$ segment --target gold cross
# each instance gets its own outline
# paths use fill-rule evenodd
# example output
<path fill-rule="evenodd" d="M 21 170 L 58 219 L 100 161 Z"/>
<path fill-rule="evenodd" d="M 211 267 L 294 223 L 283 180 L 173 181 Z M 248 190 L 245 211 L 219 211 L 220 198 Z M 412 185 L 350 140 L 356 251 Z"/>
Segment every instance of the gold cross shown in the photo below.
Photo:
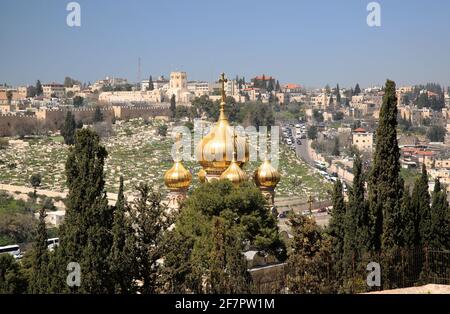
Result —
<path fill-rule="evenodd" d="M 221 76 L 219 80 L 219 84 L 220 82 L 222 86 L 221 94 L 222 98 L 222 102 L 225 102 L 226 97 L 225 90 L 225 83 L 228 82 L 228 79 L 225 78 L 225 73 L 221 73 Z"/>

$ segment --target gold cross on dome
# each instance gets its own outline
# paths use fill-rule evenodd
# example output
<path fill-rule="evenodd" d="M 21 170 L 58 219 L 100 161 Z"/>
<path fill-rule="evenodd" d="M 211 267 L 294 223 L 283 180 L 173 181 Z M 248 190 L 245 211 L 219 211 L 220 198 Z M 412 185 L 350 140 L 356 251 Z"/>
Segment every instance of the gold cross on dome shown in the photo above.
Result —
<path fill-rule="evenodd" d="M 229 80 L 225 78 L 225 73 L 221 73 L 221 76 L 219 80 L 219 83 L 221 83 L 221 90 L 222 102 L 225 102 L 226 97 L 225 90 L 225 83 L 229 82 L 227 81 Z"/>

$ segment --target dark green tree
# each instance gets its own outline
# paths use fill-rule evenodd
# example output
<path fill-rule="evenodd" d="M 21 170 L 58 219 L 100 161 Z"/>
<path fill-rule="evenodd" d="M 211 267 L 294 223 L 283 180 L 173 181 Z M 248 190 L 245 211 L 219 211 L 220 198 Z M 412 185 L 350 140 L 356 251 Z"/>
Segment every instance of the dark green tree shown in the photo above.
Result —
<path fill-rule="evenodd" d="M 331 217 L 329 223 L 329 233 L 331 237 L 333 259 L 337 278 L 344 279 L 344 267 L 343 263 L 344 249 L 345 227 L 346 217 L 346 205 L 344 199 L 342 182 L 338 179 L 334 185 L 333 194 L 333 208 L 331 212 Z"/>
<path fill-rule="evenodd" d="M 358 82 L 355 87 L 355 89 L 354 89 L 352 94 L 357 96 L 358 95 L 361 93 L 361 90 Z"/>
<path fill-rule="evenodd" d="M 446 134 L 446 129 L 442 126 L 438 125 L 434 125 L 430 127 L 427 132 L 427 136 L 431 143 L 432 142 L 444 142 Z"/>
<path fill-rule="evenodd" d="M 53 287 L 56 291 L 65 292 L 98 293 L 106 293 L 111 291 L 111 279 L 107 262 L 111 249 L 111 245 L 113 238 L 111 233 L 113 218 L 113 209 L 109 207 L 104 188 L 105 184 L 103 168 L 107 153 L 106 149 L 101 145 L 99 136 L 89 128 L 76 131 L 74 145 L 70 147 L 66 164 L 66 172 L 68 192 L 66 200 L 66 214 L 64 222 L 60 228 L 60 246 L 57 251 L 56 257 L 59 267 L 58 287 Z M 74 261 L 79 263 L 81 268 L 81 287 L 66 287 L 67 265 Z"/>
<path fill-rule="evenodd" d="M 337 137 L 336 136 L 333 143 L 333 147 L 332 154 L 334 156 L 340 156 L 340 147 L 339 138 Z"/>
<path fill-rule="evenodd" d="M 83 106 L 83 104 L 84 98 L 80 96 L 75 96 L 73 99 L 73 105 L 75 108 L 79 108 L 79 107 Z"/>
<path fill-rule="evenodd" d="M 416 245 L 428 245 L 430 238 L 431 217 L 430 200 L 430 195 L 428 191 L 428 176 L 425 164 L 422 164 L 422 171 L 420 177 L 417 178 L 413 188 L 412 197 L 412 205 L 417 216 L 415 220 L 416 222 L 416 234 L 418 237 L 415 242 Z"/>
<path fill-rule="evenodd" d="M 48 268 L 49 264 L 49 260 L 47 244 L 47 233 L 45 220 L 46 214 L 45 209 L 41 208 L 39 212 L 39 222 L 34 243 L 32 255 L 32 263 L 31 274 L 29 282 L 29 292 L 33 294 L 44 294 L 49 292 L 49 273 Z"/>
<path fill-rule="evenodd" d="M 158 135 L 165 137 L 167 134 L 168 126 L 165 124 L 161 124 L 160 126 L 159 124 L 157 131 L 158 131 Z"/>
<path fill-rule="evenodd" d="M 373 164 L 369 178 L 368 187 L 370 215 L 371 215 L 371 249 L 376 252 L 380 252 L 382 248 L 391 248 L 395 246 L 400 226 L 398 221 L 402 195 L 403 183 L 400 174 L 400 153 L 397 140 L 397 102 L 395 82 L 388 80 L 386 83 L 376 136 L 376 147 L 373 156 Z"/>
<path fill-rule="evenodd" d="M 148 89 L 149 91 L 153 91 L 154 89 L 154 84 L 153 82 L 152 77 L 150 74 L 149 81 L 149 85 Z"/>
<path fill-rule="evenodd" d="M 446 191 L 442 187 L 438 178 L 435 181 L 435 185 L 432 197 L 431 214 L 430 239 L 429 244 L 431 248 L 438 250 L 450 250 L 450 245 L 449 241 L 450 237 L 450 214 L 449 205 L 447 200 Z"/>
<path fill-rule="evenodd" d="M 415 210 L 415 206 L 413 206 L 411 197 L 408 186 L 406 186 L 403 194 L 401 208 L 401 223 L 403 228 L 402 233 L 401 240 L 402 238 L 401 247 L 408 249 L 412 249 L 418 244 L 417 242 L 420 237 L 418 233 L 417 214 Z"/>
<path fill-rule="evenodd" d="M 15 294 L 26 293 L 27 289 L 27 282 L 26 277 L 21 267 L 20 263 L 16 261 L 12 255 L 6 254 L 0 254 L 0 294 Z"/>
<path fill-rule="evenodd" d="M 114 210 L 114 218 L 112 227 L 113 241 L 108 261 L 110 269 L 111 277 L 113 284 L 113 293 L 118 293 L 125 294 L 134 292 L 134 283 L 133 281 L 135 273 L 136 261 L 134 258 L 134 237 L 133 230 L 130 219 L 127 215 L 127 206 L 124 194 L 123 178 L 121 175 L 117 201 Z"/>
<path fill-rule="evenodd" d="M 34 190 L 33 194 L 34 196 L 35 199 L 37 195 L 37 189 L 41 184 L 42 180 L 42 176 L 38 173 L 34 173 L 36 174 L 32 174 L 30 178 L 30 183 Z"/>
<path fill-rule="evenodd" d="M 176 115 L 176 99 L 175 95 L 172 95 L 170 101 L 170 106 L 171 118 L 174 119 Z"/>
<path fill-rule="evenodd" d="M 293 240 L 291 249 L 289 253 L 288 263 L 287 286 L 292 294 L 307 294 L 330 293 L 334 292 L 334 286 L 332 282 L 334 276 L 331 271 L 333 267 L 332 262 L 332 246 L 329 239 L 323 234 L 313 218 L 301 215 L 293 215 L 290 219 L 291 228 L 293 236 Z"/>
<path fill-rule="evenodd" d="M 138 287 L 138 291 L 143 294 L 153 294 L 163 290 L 164 287 L 158 279 L 160 271 L 160 265 L 158 260 L 162 258 L 165 252 L 164 241 L 164 235 L 167 230 L 174 222 L 172 215 L 168 213 L 167 208 L 162 202 L 161 196 L 158 192 L 152 191 L 149 185 L 145 184 L 140 184 L 137 188 L 138 196 L 131 205 L 130 211 L 131 223 L 134 229 L 135 247 L 135 258 L 138 262 L 136 266 L 137 276 L 136 278 L 142 281 L 142 285 Z"/>
<path fill-rule="evenodd" d="M 68 145 L 73 145 L 74 143 L 74 139 L 76 128 L 76 122 L 74 116 L 70 110 L 66 114 L 65 121 L 61 128 L 61 135 L 63 136 L 65 144 Z"/>
<path fill-rule="evenodd" d="M 41 80 L 37 80 L 36 85 L 36 96 L 42 96 L 43 94 L 43 90 L 42 85 L 40 81 Z"/>
<path fill-rule="evenodd" d="M 94 123 L 98 122 L 102 122 L 104 119 L 103 114 L 99 106 L 98 105 L 95 109 L 93 120 Z"/>
<path fill-rule="evenodd" d="M 217 294 L 225 294 L 246 293 L 250 292 L 250 276 L 247 270 L 247 264 L 244 255 L 242 254 L 243 246 L 238 232 L 231 222 L 219 217 L 215 217 L 212 221 L 212 249 L 210 255 L 210 292 Z"/>

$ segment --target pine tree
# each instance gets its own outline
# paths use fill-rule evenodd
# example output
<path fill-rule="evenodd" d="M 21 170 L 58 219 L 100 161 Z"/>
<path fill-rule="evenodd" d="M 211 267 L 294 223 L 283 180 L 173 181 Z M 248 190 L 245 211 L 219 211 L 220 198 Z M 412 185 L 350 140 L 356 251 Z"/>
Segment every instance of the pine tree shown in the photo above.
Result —
<path fill-rule="evenodd" d="M 172 95 L 170 101 L 170 106 L 171 118 L 174 119 L 176 115 L 176 100 L 175 95 Z"/>
<path fill-rule="evenodd" d="M 242 247 L 240 237 L 237 233 L 236 229 L 228 222 L 224 218 L 214 217 L 212 223 L 212 249 L 210 255 L 210 292 L 217 294 L 224 294 L 247 293 L 250 291 L 250 277 L 247 271 L 246 261 L 242 253 Z"/>
<path fill-rule="evenodd" d="M 416 234 L 418 237 L 415 244 L 425 246 L 429 244 L 430 236 L 431 219 L 430 202 L 430 196 L 428 190 L 428 176 L 426 167 L 423 163 L 422 168 L 422 172 L 419 178 L 417 178 L 414 187 L 412 194 L 412 205 L 417 216 L 415 222 L 416 220 Z"/>
<path fill-rule="evenodd" d="M 441 186 L 439 179 L 435 179 L 435 186 L 432 198 L 431 215 L 430 238 L 429 244 L 431 249 L 442 250 L 450 250 L 450 245 L 449 241 L 450 237 L 450 212 L 445 190 Z"/>
<path fill-rule="evenodd" d="M 66 214 L 64 224 L 60 227 L 61 243 L 57 251 L 56 258 L 61 268 L 60 273 L 67 274 L 66 268 L 69 262 L 79 262 L 82 272 L 81 288 L 73 287 L 69 289 L 65 286 L 65 275 L 61 275 L 59 279 L 64 278 L 60 283 L 59 290 L 62 292 L 66 291 L 88 293 L 105 293 L 111 290 L 107 261 L 112 240 L 111 231 L 113 216 L 113 211 L 108 205 L 104 187 L 105 183 L 103 169 L 107 151 L 100 143 L 99 135 L 88 129 L 83 129 L 76 132 L 74 146 L 70 147 L 66 165 L 67 186 L 69 190 L 66 200 Z"/>
<path fill-rule="evenodd" d="M 385 93 L 380 112 L 379 124 L 377 129 L 376 146 L 373 158 L 373 164 L 369 178 L 369 204 L 371 220 L 371 247 L 375 252 L 379 252 L 383 248 L 391 248 L 395 246 L 396 237 L 401 227 L 398 223 L 401 200 L 402 196 L 403 184 L 400 174 L 400 153 L 397 140 L 397 102 L 395 82 L 388 80 L 386 83 Z"/>
<path fill-rule="evenodd" d="M 32 264 L 32 268 L 29 285 L 29 292 L 33 294 L 41 294 L 48 293 L 49 287 L 49 274 L 48 270 L 49 264 L 49 260 L 47 244 L 47 235 L 45 219 L 46 215 L 44 207 L 39 210 L 39 223 L 37 229 L 35 241 L 33 249 Z"/>
<path fill-rule="evenodd" d="M 162 202 L 161 196 L 159 193 L 152 191 L 148 184 L 140 184 L 137 188 L 139 195 L 133 202 L 130 209 L 131 222 L 134 230 L 135 240 L 135 258 L 138 262 L 137 267 L 137 279 L 142 280 L 142 286 L 138 287 L 138 291 L 143 294 L 152 294 L 161 291 L 163 287 L 158 279 L 160 271 L 160 265 L 159 261 L 164 255 L 165 250 L 164 243 L 164 234 L 173 223 L 173 217 L 167 213 L 167 208 Z"/>
<path fill-rule="evenodd" d="M 66 115 L 64 124 L 62 126 L 61 130 L 61 135 L 63 136 L 65 144 L 68 145 L 73 145 L 74 143 L 74 139 L 76 128 L 76 124 L 74 116 L 71 111 L 68 111 Z"/>
<path fill-rule="evenodd" d="M 331 237 L 332 245 L 333 259 L 335 264 L 336 274 L 338 278 L 343 278 L 344 272 L 343 258 L 344 254 L 345 220 L 346 222 L 346 205 L 344 201 L 343 189 L 341 181 L 338 179 L 334 186 L 333 193 L 333 208 L 331 212 L 331 217 L 329 223 L 329 233 Z"/>
<path fill-rule="evenodd" d="M 114 218 L 112 227 L 113 241 L 108 261 L 113 283 L 113 293 L 120 293 L 124 294 L 134 292 L 133 279 L 135 266 L 133 256 L 134 252 L 133 249 L 134 243 L 132 226 L 126 214 L 126 203 L 124 193 L 123 177 L 121 175 L 117 201 L 114 210 Z"/>

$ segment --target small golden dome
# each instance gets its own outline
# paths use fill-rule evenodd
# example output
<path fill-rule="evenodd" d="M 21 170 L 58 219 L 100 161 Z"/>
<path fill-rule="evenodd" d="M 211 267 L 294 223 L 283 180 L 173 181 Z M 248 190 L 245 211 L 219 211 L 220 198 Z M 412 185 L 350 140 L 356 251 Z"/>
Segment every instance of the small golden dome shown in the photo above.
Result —
<path fill-rule="evenodd" d="M 205 183 L 206 181 L 206 173 L 204 169 L 200 169 L 200 171 L 198 173 L 198 177 L 201 183 Z"/>
<path fill-rule="evenodd" d="M 233 184 L 234 185 L 238 185 L 248 179 L 246 174 L 241 168 L 235 160 L 234 157 L 229 167 L 224 171 L 220 177 L 221 180 L 230 180 Z"/>
<path fill-rule="evenodd" d="M 166 172 L 164 176 L 165 185 L 170 189 L 184 189 L 188 188 L 192 180 L 192 176 L 190 172 L 189 171 L 185 169 L 181 162 L 178 161 L 174 163 L 173 167 Z"/>
<path fill-rule="evenodd" d="M 281 178 L 281 177 L 278 171 L 273 167 L 268 159 L 266 159 L 260 167 L 256 170 L 254 174 L 254 178 L 256 185 L 260 187 L 275 188 L 279 182 Z"/>

